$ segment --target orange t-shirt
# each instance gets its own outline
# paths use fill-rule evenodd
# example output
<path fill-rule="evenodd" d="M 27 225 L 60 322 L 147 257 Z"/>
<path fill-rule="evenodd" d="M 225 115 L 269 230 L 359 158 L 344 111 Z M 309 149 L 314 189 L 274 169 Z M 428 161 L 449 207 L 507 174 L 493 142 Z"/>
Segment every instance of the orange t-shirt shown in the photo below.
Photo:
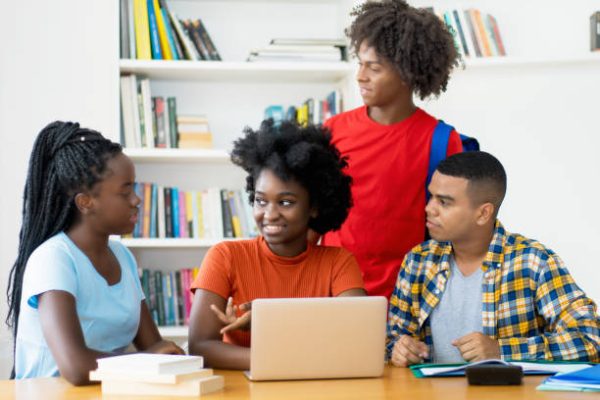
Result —
<path fill-rule="evenodd" d="M 359 267 L 353 255 L 343 248 L 309 245 L 306 251 L 295 257 L 280 257 L 272 252 L 262 236 L 255 239 L 222 242 L 214 246 L 207 252 L 197 277 L 191 286 L 191 290 L 202 289 L 213 292 L 226 299 L 232 296 L 234 305 L 238 305 L 260 298 L 332 297 L 338 295 L 346 290 L 364 287 Z M 224 342 L 250 347 L 250 333 L 238 330 L 224 334 Z"/>

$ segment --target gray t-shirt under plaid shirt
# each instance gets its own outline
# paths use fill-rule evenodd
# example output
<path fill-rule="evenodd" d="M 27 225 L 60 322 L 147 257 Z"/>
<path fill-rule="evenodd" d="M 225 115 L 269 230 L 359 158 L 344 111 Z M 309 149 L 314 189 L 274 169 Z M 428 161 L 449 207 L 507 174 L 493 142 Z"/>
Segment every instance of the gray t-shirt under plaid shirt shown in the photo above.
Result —
<path fill-rule="evenodd" d="M 482 332 L 482 286 L 483 272 L 481 268 L 468 276 L 464 276 L 459 269 L 453 257 L 450 257 L 450 269 L 449 278 L 444 291 L 438 304 L 431 314 L 430 319 L 433 343 L 433 362 L 438 363 L 452 363 L 465 362 L 457 348 L 451 344 L 452 341 L 473 332 Z"/>

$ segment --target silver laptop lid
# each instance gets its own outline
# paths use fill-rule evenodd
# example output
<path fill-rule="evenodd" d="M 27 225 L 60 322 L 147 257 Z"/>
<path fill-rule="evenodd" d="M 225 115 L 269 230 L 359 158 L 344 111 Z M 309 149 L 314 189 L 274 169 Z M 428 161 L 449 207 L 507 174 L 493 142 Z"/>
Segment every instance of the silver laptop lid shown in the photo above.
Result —
<path fill-rule="evenodd" d="M 251 363 L 250 376 L 252 380 L 266 380 L 371 377 L 382 376 L 384 365 L 387 301 L 386 297 L 337 297 L 333 298 L 309 298 L 259 299 L 252 302 L 251 350 Z"/>

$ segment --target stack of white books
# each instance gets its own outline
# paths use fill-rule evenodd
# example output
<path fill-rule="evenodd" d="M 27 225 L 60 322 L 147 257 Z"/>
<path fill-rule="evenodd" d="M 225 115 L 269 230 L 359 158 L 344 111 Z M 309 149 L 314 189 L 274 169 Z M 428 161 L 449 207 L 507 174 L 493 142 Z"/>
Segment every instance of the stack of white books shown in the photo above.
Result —
<path fill-rule="evenodd" d="M 296 62 L 300 61 L 319 62 L 338 62 L 347 60 L 346 49 L 346 44 L 344 40 L 336 39 L 291 39 L 277 38 L 271 40 L 270 44 L 261 48 L 256 48 L 251 50 L 247 61 L 281 61 Z"/>
<path fill-rule="evenodd" d="M 102 393 L 106 395 L 131 395 L 150 396 L 154 395 L 167 396 L 198 396 L 219 390 L 224 387 L 224 380 L 223 376 L 213 374 L 213 369 L 203 368 L 203 358 L 199 356 L 171 355 L 137 353 L 97 359 L 98 369 L 90 372 L 90 380 L 102 382 Z"/>

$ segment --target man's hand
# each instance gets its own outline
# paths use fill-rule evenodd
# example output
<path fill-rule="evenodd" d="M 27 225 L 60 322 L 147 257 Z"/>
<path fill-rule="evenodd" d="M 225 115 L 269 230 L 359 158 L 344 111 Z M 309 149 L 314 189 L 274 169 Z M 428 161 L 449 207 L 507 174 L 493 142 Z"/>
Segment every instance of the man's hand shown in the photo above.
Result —
<path fill-rule="evenodd" d="M 238 306 L 233 306 L 233 301 L 232 297 L 229 297 L 226 305 L 225 314 L 213 304 L 209 307 L 225 325 L 220 331 L 221 334 L 237 329 L 246 330 L 250 329 L 251 317 L 251 302 L 245 303 Z M 246 311 L 239 317 L 237 317 L 237 312 Z"/>
<path fill-rule="evenodd" d="M 394 366 L 401 367 L 406 367 L 413 364 L 423 363 L 425 358 L 428 358 L 429 351 L 428 346 L 424 343 L 407 335 L 402 335 L 396 342 L 392 351 L 391 361 Z"/>
<path fill-rule="evenodd" d="M 452 345 L 456 346 L 464 359 L 469 362 L 485 360 L 486 359 L 499 359 L 501 356 L 498 342 L 479 332 L 473 332 L 462 337 L 452 341 Z"/>

